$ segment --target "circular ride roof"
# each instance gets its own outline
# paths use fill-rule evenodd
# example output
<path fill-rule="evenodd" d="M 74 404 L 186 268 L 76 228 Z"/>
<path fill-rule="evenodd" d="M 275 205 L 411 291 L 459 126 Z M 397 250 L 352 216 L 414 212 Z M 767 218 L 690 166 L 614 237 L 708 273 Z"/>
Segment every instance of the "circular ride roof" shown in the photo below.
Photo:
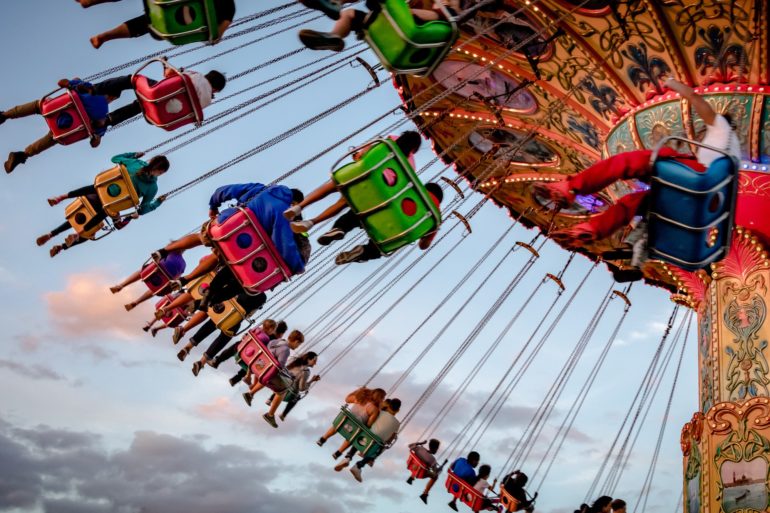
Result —
<path fill-rule="evenodd" d="M 480 13 L 464 27 L 456 47 L 430 77 L 396 76 L 395 81 L 408 109 L 415 109 L 466 80 L 463 86 L 422 113 L 422 124 L 438 152 L 450 147 L 446 158 L 456 163 L 456 171 L 512 214 L 528 226 L 562 228 L 608 208 L 619 197 L 647 186 L 635 181 L 617 183 L 598 194 L 578 197 L 576 203 L 555 215 L 530 193 L 530 182 L 578 172 L 605 156 L 629 150 L 653 147 L 662 136 L 672 134 L 698 139 L 704 125 L 685 100 L 664 88 L 662 79 L 669 74 L 697 88 L 720 113 L 732 113 L 743 149 L 741 182 L 763 195 L 765 181 L 770 189 L 770 144 L 770 81 L 767 2 L 716 0 L 541 0 L 502 0 L 499 7 Z M 676 291 L 681 284 L 661 263 L 648 263 L 643 270 L 647 281 Z M 621 233 L 586 248 L 592 259 L 623 246 Z M 762 227 L 753 222 L 751 228 L 767 238 Z M 612 264 L 622 267 L 628 262 L 615 259 Z"/>

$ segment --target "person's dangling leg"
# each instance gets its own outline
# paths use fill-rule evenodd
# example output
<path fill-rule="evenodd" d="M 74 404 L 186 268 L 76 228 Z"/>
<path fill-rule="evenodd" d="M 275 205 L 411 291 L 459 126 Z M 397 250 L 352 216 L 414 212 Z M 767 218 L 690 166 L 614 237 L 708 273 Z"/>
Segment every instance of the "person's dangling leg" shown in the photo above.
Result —
<path fill-rule="evenodd" d="M 31 157 L 39 154 L 57 144 L 50 130 L 46 135 L 35 141 L 25 148 L 25 150 L 21 152 L 11 152 L 4 166 L 6 173 L 10 173 L 19 165 L 23 164 Z"/>
<path fill-rule="evenodd" d="M 598 192 L 616 181 L 635 178 L 640 179 L 646 179 L 652 171 L 650 159 L 652 155 L 652 150 L 639 150 L 621 153 L 600 161 L 584 170 L 561 181 L 544 184 L 536 184 L 534 190 L 540 195 L 550 199 L 560 206 L 565 206 L 574 202 L 575 194 L 588 194 Z M 682 155 L 670 148 L 664 147 L 659 152 L 660 157 L 676 157 Z"/>
<path fill-rule="evenodd" d="M 92 94 L 97 95 L 105 96 L 109 99 L 115 99 L 121 96 L 121 92 L 126 91 L 133 90 L 132 75 L 125 75 L 117 77 L 109 78 L 97 83 L 93 84 Z"/>
<path fill-rule="evenodd" d="M 50 232 L 46 234 L 42 235 L 36 239 L 36 243 L 38 246 L 42 246 L 52 238 L 72 228 L 68 220 L 63 223 L 55 228 Z"/>
<path fill-rule="evenodd" d="M 348 206 L 346 201 L 344 198 L 340 198 L 333 204 L 325 209 L 317 216 L 309 220 L 295 221 L 291 223 L 291 228 L 294 233 L 304 233 L 310 230 L 314 226 L 320 223 L 336 216 Z"/>
<path fill-rule="evenodd" d="M 208 319 L 206 312 L 196 311 L 184 325 L 178 326 L 174 328 L 174 332 L 172 336 L 172 340 L 174 344 L 178 343 L 184 335 Z"/>
<path fill-rule="evenodd" d="M 170 282 L 172 290 L 180 289 L 196 279 L 204 276 L 215 269 L 219 264 L 219 259 L 215 254 L 210 254 L 200 259 L 198 265 L 188 274 Z M 165 257 L 167 253 L 163 253 L 166 249 L 162 249 L 153 253 L 153 258 L 156 262 Z"/>
<path fill-rule="evenodd" d="M 327 245 L 334 241 L 341 240 L 345 237 L 346 234 L 355 229 L 361 227 L 360 221 L 358 215 L 351 209 L 349 209 L 336 219 L 331 229 L 322 235 L 317 240 L 320 245 Z"/>
<path fill-rule="evenodd" d="M 281 420 L 285 420 L 285 419 L 298 403 L 300 401 L 296 400 L 292 400 L 294 401 L 288 401 L 285 406 L 282 412 L 279 416 Z"/>
<path fill-rule="evenodd" d="M 331 32 L 326 33 L 313 30 L 304 29 L 299 32 L 299 37 L 302 43 L 307 47 L 314 50 L 329 50 L 337 52 L 342 51 L 345 47 L 344 38 L 348 36 L 353 30 L 357 31 L 361 29 L 366 16 L 365 12 L 353 9 L 347 9 L 342 11 Z"/>
<path fill-rule="evenodd" d="M 206 309 L 211 305 L 224 302 L 234 298 L 238 295 L 244 292 L 240 283 L 228 266 L 224 266 L 219 270 L 210 283 L 205 297 L 198 306 L 199 309 Z"/>
<path fill-rule="evenodd" d="M 109 113 L 106 124 L 109 126 L 114 126 L 126 121 L 142 113 L 142 109 L 138 99 Z"/>
<path fill-rule="evenodd" d="M 589 243 L 609 237 L 616 231 L 629 223 L 637 214 L 640 206 L 649 193 L 648 191 L 642 191 L 623 196 L 613 205 L 605 211 L 593 217 L 586 221 L 552 233 L 551 238 L 558 243 L 571 247 L 579 247 Z"/>
<path fill-rule="evenodd" d="M 120 283 L 112 287 L 110 287 L 110 291 L 114 294 L 119 292 L 125 287 L 131 284 L 138 282 L 141 278 L 141 271 L 136 271 L 130 275 Z"/>
<path fill-rule="evenodd" d="M 355 246 L 348 251 L 340 252 L 335 259 L 335 263 L 338 265 L 342 265 L 354 262 L 363 262 L 380 258 L 382 257 L 382 253 L 373 241 L 369 240 L 366 244 Z"/>
<path fill-rule="evenodd" d="M 188 343 L 180 350 L 177 356 L 180 361 L 184 361 L 189 352 L 201 342 L 217 330 L 216 323 L 210 319 L 202 325 L 190 339 Z"/>
<path fill-rule="evenodd" d="M 96 5 L 104 3 L 112 3 L 122 1 L 120 0 L 74 0 L 78 3 L 84 8 L 87 8 Z"/>
<path fill-rule="evenodd" d="M 140 16 L 127 21 L 114 28 L 94 36 L 90 38 L 90 42 L 95 49 L 99 49 L 103 43 L 113 40 L 139 37 L 148 33 L 150 21 L 148 15 L 144 14 Z"/>
<path fill-rule="evenodd" d="M 306 207 L 323 199 L 336 191 L 336 186 L 333 181 L 329 180 L 309 193 L 301 202 L 287 209 L 282 213 L 287 220 L 291 221 L 301 214 Z"/>
<path fill-rule="evenodd" d="M 35 100 L 11 108 L 1 113 L 3 122 L 6 119 L 15 119 L 29 116 L 41 113 L 40 100 Z"/>
<path fill-rule="evenodd" d="M 203 245 L 203 240 L 201 237 L 200 233 L 192 233 L 194 234 L 189 234 L 171 242 L 161 249 L 154 252 L 152 256 L 154 260 L 159 261 L 167 256 L 168 253 L 177 251 L 180 252 Z"/>
<path fill-rule="evenodd" d="M 140 304 L 146 301 L 155 295 L 152 291 L 147 290 L 135 300 L 125 305 L 124 306 L 127 312 L 131 310 Z"/>

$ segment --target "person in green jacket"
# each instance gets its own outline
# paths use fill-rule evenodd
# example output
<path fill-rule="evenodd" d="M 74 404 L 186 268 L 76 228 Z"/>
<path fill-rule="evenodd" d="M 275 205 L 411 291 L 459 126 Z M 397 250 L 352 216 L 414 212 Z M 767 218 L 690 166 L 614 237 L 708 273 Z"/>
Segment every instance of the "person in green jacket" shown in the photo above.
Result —
<path fill-rule="evenodd" d="M 113 219 L 113 224 L 116 229 L 122 229 L 131 219 L 151 212 L 160 206 L 165 197 L 161 196 L 156 197 L 158 191 L 157 178 L 167 172 L 170 166 L 168 159 L 164 156 L 155 156 L 148 162 L 139 159 L 145 154 L 141 152 L 131 152 L 114 156 L 111 161 L 116 164 L 124 166 L 127 170 L 137 194 L 141 199 L 137 213 L 124 218 L 118 217 Z M 83 226 L 83 231 L 89 231 L 97 226 L 109 216 L 104 210 L 100 199 L 94 186 L 90 185 L 76 189 L 65 194 L 48 199 L 49 206 L 54 206 L 65 200 L 84 196 L 96 212 L 95 216 Z M 67 236 L 64 244 L 54 245 L 49 251 L 52 258 L 62 251 L 88 240 L 80 237 L 77 233 Z M 36 241 L 38 246 L 42 246 L 54 237 L 66 231 L 71 228 L 71 224 L 67 221 L 50 232 L 40 236 Z"/>

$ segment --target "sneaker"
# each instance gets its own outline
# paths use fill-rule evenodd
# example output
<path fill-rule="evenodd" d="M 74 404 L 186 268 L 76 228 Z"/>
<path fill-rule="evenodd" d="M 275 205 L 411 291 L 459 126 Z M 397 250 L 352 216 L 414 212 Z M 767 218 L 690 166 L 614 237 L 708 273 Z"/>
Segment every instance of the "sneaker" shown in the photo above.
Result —
<path fill-rule="evenodd" d="M 42 246 L 49 241 L 52 237 L 50 233 L 41 236 L 36 239 L 36 242 L 37 246 Z"/>
<path fill-rule="evenodd" d="M 243 393 L 242 396 L 249 407 L 252 405 L 252 401 L 253 397 L 250 393 L 246 392 L 248 393 Z"/>
<path fill-rule="evenodd" d="M 272 403 L 272 397 L 273 396 L 269 397 L 265 400 L 265 404 L 266 406 L 270 406 Z"/>
<path fill-rule="evenodd" d="M 8 158 L 4 165 L 5 171 L 9 174 L 19 165 L 25 163 L 28 157 L 25 152 L 10 152 Z"/>
<path fill-rule="evenodd" d="M 283 215 L 287 220 L 292 221 L 301 214 L 302 208 L 298 205 L 294 205 L 284 211 Z"/>
<path fill-rule="evenodd" d="M 193 375 L 197 377 L 199 373 L 205 365 L 202 362 L 198 361 L 194 363 L 192 367 L 192 371 Z"/>
<path fill-rule="evenodd" d="M 356 465 L 349 470 L 354 477 L 359 483 L 362 482 L 361 469 L 359 469 Z"/>
<path fill-rule="evenodd" d="M 274 428 L 278 428 L 278 426 L 275 420 L 274 416 L 272 416 L 267 413 L 263 415 L 263 419 Z"/>
<path fill-rule="evenodd" d="M 414 478 L 410 476 L 407 480 L 406 479 L 407 484 L 412 485 L 414 480 Z"/>
<path fill-rule="evenodd" d="M 313 30 L 304 29 L 299 32 L 299 38 L 301 41 L 307 48 L 315 50 L 329 50 L 339 52 L 343 50 L 345 46 L 344 40 L 340 37 L 332 33 L 326 33 Z"/>
<path fill-rule="evenodd" d="M 571 204 L 575 201 L 575 194 L 570 188 L 568 180 L 560 180 L 560 181 L 545 183 L 537 183 L 533 185 L 533 191 L 536 195 L 553 202 L 555 207 L 565 207 Z"/>
<path fill-rule="evenodd" d="M 184 331 L 182 327 L 181 326 L 177 326 L 176 328 L 175 326 L 172 336 L 172 340 L 175 345 L 181 340 L 184 335 Z"/>
<path fill-rule="evenodd" d="M 233 387 L 237 385 L 242 379 L 240 376 L 236 375 L 237 376 L 230 377 L 228 381 L 231 386 Z"/>
<path fill-rule="evenodd" d="M 7 117 L 6 117 L 4 112 L 0 111 L 0 125 L 1 125 L 6 121 Z"/>
<path fill-rule="evenodd" d="M 326 441 L 324 438 L 319 438 L 316 442 L 316 443 L 319 447 L 323 447 Z"/>
<path fill-rule="evenodd" d="M 154 318 L 157 320 L 161 320 L 167 314 L 166 310 L 162 307 L 157 309 L 154 313 Z"/>
<path fill-rule="evenodd" d="M 207 364 L 211 366 L 212 368 L 217 369 L 220 364 L 220 362 L 217 357 L 213 359 L 207 361 Z"/>
<path fill-rule="evenodd" d="M 449 507 L 455 511 L 459 511 L 458 510 L 455 499 L 449 503 L 448 504 Z"/>
<path fill-rule="evenodd" d="M 332 457 L 335 461 L 336 460 L 343 454 L 339 451 L 335 451 L 332 455 Z"/>
<path fill-rule="evenodd" d="M 56 245 L 50 248 L 49 254 L 52 258 L 59 254 L 62 250 L 64 246 L 58 245 Z"/>
<path fill-rule="evenodd" d="M 321 11 L 328 17 L 334 20 L 338 20 L 340 16 L 341 5 L 339 1 L 331 0 L 299 0 L 301 4 L 310 9 Z"/>
<path fill-rule="evenodd" d="M 423 503 L 427 505 L 428 503 L 428 494 L 422 493 L 419 497 L 422 501 Z"/>
<path fill-rule="evenodd" d="M 69 234 L 65 239 L 65 245 L 69 247 L 73 246 L 76 243 L 80 240 L 80 236 L 77 234 Z"/>
<path fill-rule="evenodd" d="M 341 240 L 345 237 L 345 233 L 343 230 L 336 228 L 332 228 L 332 229 L 320 236 L 317 240 L 320 245 L 325 246 L 335 241 Z"/>
<path fill-rule="evenodd" d="M 173 280 L 169 280 L 168 285 L 169 289 L 173 292 L 177 292 L 181 290 L 184 286 L 181 280 L 177 279 Z"/>
<path fill-rule="evenodd" d="M 63 196 L 59 196 L 47 199 L 48 204 L 52 207 L 57 205 L 66 199 L 67 199 L 67 195 L 61 195 Z"/>
<path fill-rule="evenodd" d="M 188 354 L 188 350 L 184 348 L 178 352 L 177 357 L 179 360 L 183 362 L 186 358 Z"/>
<path fill-rule="evenodd" d="M 284 420 L 285 422 L 285 415 L 283 414 L 279 414 L 278 418 L 283 422 Z"/>
<path fill-rule="evenodd" d="M 293 233 L 305 233 L 309 231 L 313 227 L 314 223 L 310 220 L 305 220 L 301 221 L 297 221 L 291 222 L 290 226 Z"/>
<path fill-rule="evenodd" d="M 348 458 L 344 458 L 341 462 L 337 464 L 334 468 L 335 471 L 339 472 L 345 468 L 350 464 L 351 460 Z"/>
<path fill-rule="evenodd" d="M 362 256 L 364 252 L 364 246 L 360 245 L 356 245 L 349 251 L 339 253 L 334 260 L 337 265 L 342 265 L 350 263 L 359 261 Z"/>

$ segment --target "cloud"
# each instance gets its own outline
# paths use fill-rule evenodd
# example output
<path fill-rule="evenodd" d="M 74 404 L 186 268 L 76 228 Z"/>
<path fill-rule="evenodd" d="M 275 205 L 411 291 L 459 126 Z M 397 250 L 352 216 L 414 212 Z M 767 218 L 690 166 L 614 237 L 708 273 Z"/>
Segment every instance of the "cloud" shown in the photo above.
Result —
<path fill-rule="evenodd" d="M 122 304 L 127 301 L 126 297 L 111 294 L 108 289 L 111 284 L 106 275 L 99 270 L 73 275 L 68 278 L 65 289 L 44 294 L 43 299 L 54 327 L 60 335 L 72 338 L 93 337 L 109 337 L 123 340 L 142 339 L 141 320 L 150 317 L 151 300 L 131 312 L 126 313 Z M 142 291 L 138 286 L 131 293 L 137 297 Z"/>
<path fill-rule="evenodd" d="M 0 509 L 39 509 L 47 513 L 82 513 L 160 511 L 167 513 L 209 513 L 213 511 L 233 513 L 273 513 L 277 511 L 300 511 L 312 513 L 345 513 L 345 505 L 327 496 L 276 492 L 269 484 L 284 484 L 279 478 L 286 470 L 280 461 L 273 460 L 263 452 L 235 445 L 225 444 L 206 447 L 198 437 L 187 438 L 147 431 L 137 431 L 128 447 L 111 452 L 103 447 L 101 438 L 91 433 L 57 429 L 42 425 L 27 429 L 16 428 L 0 418 Z"/>
<path fill-rule="evenodd" d="M 29 365 L 14 361 L 4 359 L 0 359 L 0 369 L 5 369 L 18 375 L 34 379 L 43 380 L 62 381 L 66 379 L 66 378 L 52 369 L 39 364 Z"/>

